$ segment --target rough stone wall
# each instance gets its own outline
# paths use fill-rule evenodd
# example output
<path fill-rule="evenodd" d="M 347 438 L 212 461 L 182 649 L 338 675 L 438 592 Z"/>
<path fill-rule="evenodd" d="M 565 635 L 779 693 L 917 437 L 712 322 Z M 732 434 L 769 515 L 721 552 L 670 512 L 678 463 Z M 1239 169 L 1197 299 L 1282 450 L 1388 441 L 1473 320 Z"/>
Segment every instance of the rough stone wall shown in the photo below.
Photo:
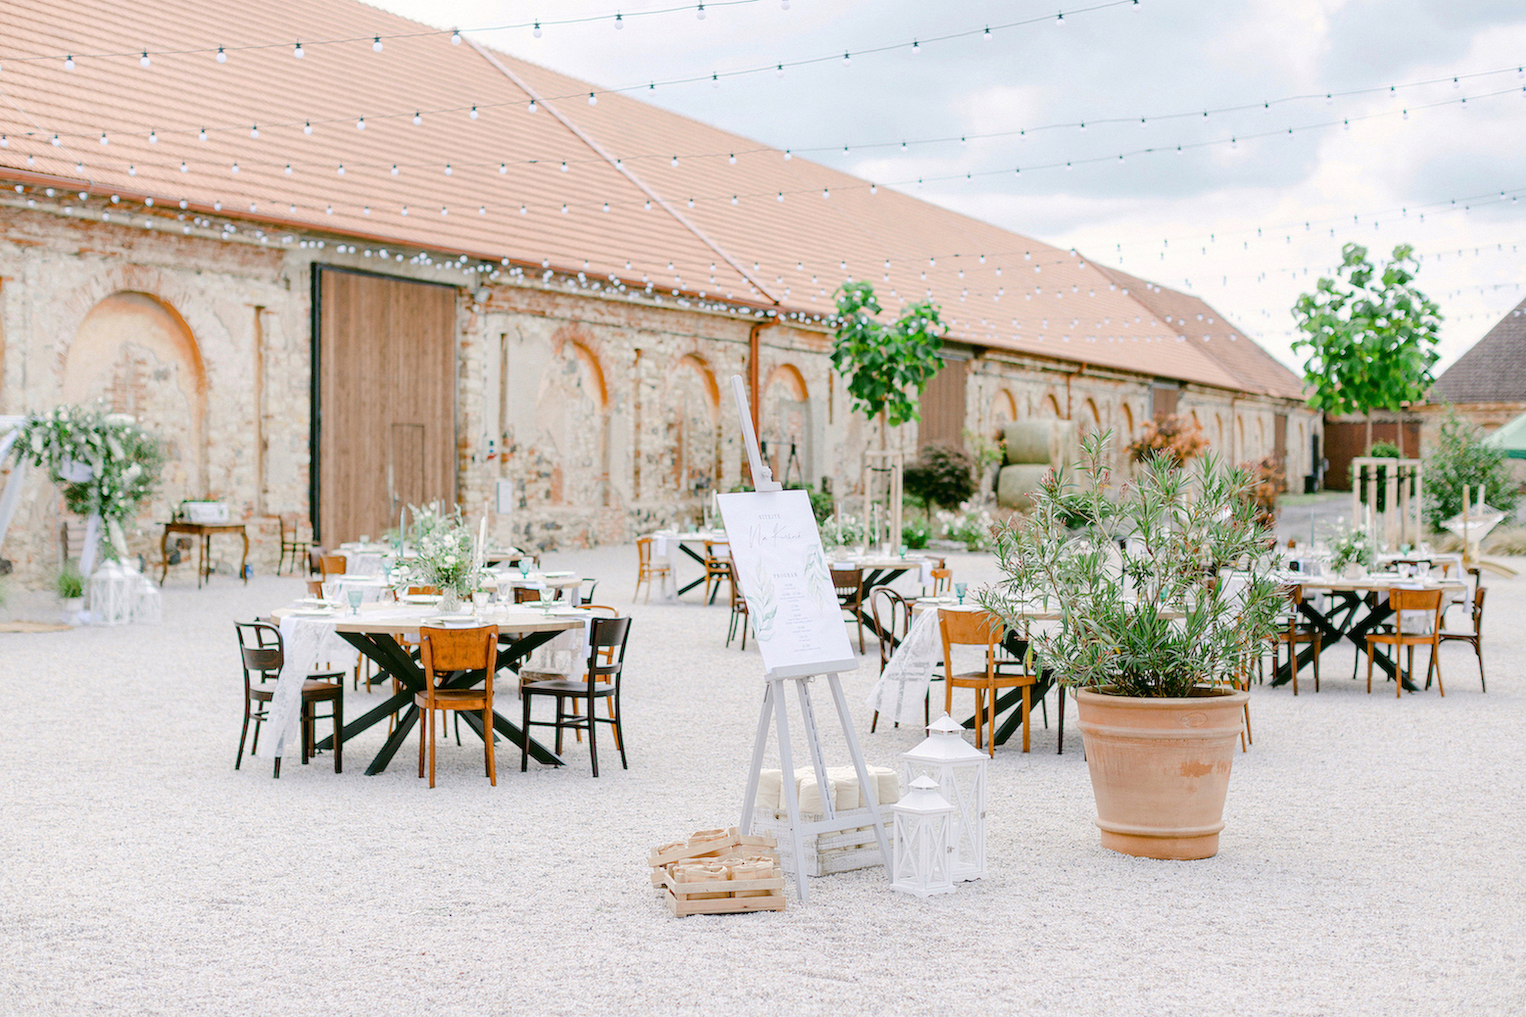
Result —
<path fill-rule="evenodd" d="M 744 459 L 730 377 L 746 374 L 750 331 L 761 325 L 759 432 L 776 477 L 829 486 L 852 512 L 861 485 L 863 449 L 881 444 L 879 428 L 856 413 L 829 360 L 830 336 L 821 328 L 666 303 L 657 307 L 575 280 L 552 283 L 421 256 L 384 262 L 329 239 L 209 233 L 174 220 L 87 222 L 0 198 L 0 414 L 41 411 L 70 399 L 102 397 L 171 439 L 173 461 L 162 490 L 130 530 L 131 551 L 157 565 L 160 527 L 183 498 L 226 500 L 249 529 L 252 565 L 261 572 L 275 569 L 279 515 L 308 519 L 312 271 L 318 262 L 458 286 L 457 456 L 459 503 L 473 520 L 486 513 L 496 538 L 540 550 L 626 540 L 661 525 L 686 525 L 702 520 L 713 495 L 743 483 Z M 968 428 L 992 437 L 1003 420 L 1071 416 L 1086 430 L 1113 428 L 1123 444 L 1149 416 L 1149 379 L 994 352 L 974 358 L 966 390 Z M 53 485 L 34 471 L 3 551 L 26 585 L 46 585 L 59 563 L 62 508 Z M 1216 444 L 1219 427 L 1237 462 L 1271 449 L 1273 413 L 1291 410 L 1282 402 L 1188 386 L 1181 409 L 1198 413 Z M 1307 469 L 1307 440 L 1297 428 L 1318 422 L 1294 409 L 1289 424 L 1290 477 Z M 889 447 L 916 450 L 917 428 L 910 424 L 882 437 Z M 237 565 L 237 540 L 217 538 L 213 558 Z"/>

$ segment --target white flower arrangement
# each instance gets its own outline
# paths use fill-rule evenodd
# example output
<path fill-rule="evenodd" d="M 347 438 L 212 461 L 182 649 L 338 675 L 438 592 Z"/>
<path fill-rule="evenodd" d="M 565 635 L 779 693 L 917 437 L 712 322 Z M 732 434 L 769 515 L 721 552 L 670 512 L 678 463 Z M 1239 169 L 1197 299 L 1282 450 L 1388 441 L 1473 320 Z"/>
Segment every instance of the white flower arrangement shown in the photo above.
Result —
<path fill-rule="evenodd" d="M 988 550 L 995 545 L 995 531 L 999 522 L 986 507 L 968 501 L 960 505 L 957 512 L 942 510 L 936 512 L 934 518 L 937 532 L 941 539 L 955 540 L 964 543 L 969 551 Z"/>
<path fill-rule="evenodd" d="M 487 570 L 480 565 L 475 536 L 462 520 L 458 511 L 448 516 L 426 510 L 415 510 L 415 520 L 419 527 L 415 545 L 417 554 L 407 569 L 406 579 L 410 584 L 436 587 L 443 591 L 449 590 L 464 598 L 482 587 Z"/>

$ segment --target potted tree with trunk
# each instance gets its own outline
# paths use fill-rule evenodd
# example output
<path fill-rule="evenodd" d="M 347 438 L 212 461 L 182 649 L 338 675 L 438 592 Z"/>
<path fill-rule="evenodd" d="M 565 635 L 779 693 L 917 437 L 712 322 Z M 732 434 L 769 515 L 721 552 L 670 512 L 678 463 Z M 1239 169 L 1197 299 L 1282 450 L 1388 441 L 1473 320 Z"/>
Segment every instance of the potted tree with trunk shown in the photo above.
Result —
<path fill-rule="evenodd" d="M 1050 473 L 1034 496 L 1034 512 L 1004 524 L 997 537 L 1002 581 L 982 594 L 982 603 L 1019 631 L 1031 625 L 1033 662 L 1075 691 L 1104 846 L 1124 853 L 1159 858 L 1204 858 L 1216 854 L 1231 765 L 1248 694 L 1234 688 L 1274 626 L 1283 595 L 1272 575 L 1277 562 L 1273 537 L 1256 523 L 1252 478 L 1244 468 L 1227 469 L 1211 454 L 1186 467 L 1163 455 L 1145 461 L 1134 480 L 1114 489 L 1107 464 L 1109 434 L 1085 438 L 1078 470 L 1084 481 L 1078 491 L 1064 469 Z M 1034 614 L 1058 615 L 1053 621 L 1029 621 Z"/>

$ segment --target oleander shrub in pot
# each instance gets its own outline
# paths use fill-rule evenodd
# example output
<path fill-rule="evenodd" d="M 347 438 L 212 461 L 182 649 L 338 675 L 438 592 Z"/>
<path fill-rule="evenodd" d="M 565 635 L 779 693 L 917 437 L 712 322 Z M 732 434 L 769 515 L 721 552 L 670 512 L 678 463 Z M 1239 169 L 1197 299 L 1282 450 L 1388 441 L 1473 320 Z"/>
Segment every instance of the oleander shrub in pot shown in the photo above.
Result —
<path fill-rule="evenodd" d="M 1054 471 L 1035 494 L 1033 512 L 1000 527 L 996 548 L 1003 580 L 982 595 L 982 604 L 1018 628 L 1031 610 L 1056 612 L 1059 620 L 1032 629 L 1036 666 L 1052 670 L 1062 684 L 1075 689 L 1104 846 L 1124 853 L 1165 858 L 1204 858 L 1216 853 L 1233 754 L 1248 694 L 1234 687 L 1271 631 L 1284 595 L 1272 576 L 1278 562 L 1273 538 L 1257 523 L 1249 470 L 1226 467 L 1211 453 L 1185 466 L 1172 455 L 1146 458 L 1133 480 L 1115 488 L 1108 465 L 1110 433 L 1084 439 L 1077 486 L 1068 471 Z"/>

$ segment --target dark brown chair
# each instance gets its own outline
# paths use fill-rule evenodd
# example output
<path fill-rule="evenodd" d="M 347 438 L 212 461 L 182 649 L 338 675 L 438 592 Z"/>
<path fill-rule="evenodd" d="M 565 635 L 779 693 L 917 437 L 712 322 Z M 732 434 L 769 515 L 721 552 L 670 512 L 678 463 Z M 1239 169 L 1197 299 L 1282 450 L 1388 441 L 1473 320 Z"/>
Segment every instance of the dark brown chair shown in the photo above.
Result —
<path fill-rule="evenodd" d="M 728 633 L 725 645 L 729 647 L 730 643 L 740 628 L 741 640 L 741 649 L 745 652 L 746 645 L 747 631 L 750 624 L 750 616 L 747 603 L 733 571 L 733 581 L 730 588 L 730 615 Z"/>
<path fill-rule="evenodd" d="M 1298 695 L 1298 677 L 1297 648 L 1300 643 L 1312 643 L 1313 653 L 1312 659 L 1315 693 L 1319 690 L 1320 655 L 1322 651 L 1322 636 L 1319 630 L 1311 625 L 1297 610 L 1304 598 L 1302 586 L 1293 586 L 1289 593 L 1289 612 L 1283 620 L 1282 625 L 1271 637 L 1273 653 L 1273 674 L 1277 671 L 1280 646 L 1288 645 L 1289 665 L 1294 696 Z"/>
<path fill-rule="evenodd" d="M 255 723 L 254 737 L 250 749 L 251 755 L 257 753 L 260 725 L 269 718 L 269 707 L 284 660 L 284 645 L 278 627 L 262 622 L 235 623 L 244 675 L 245 697 L 244 718 L 235 768 L 239 770 L 251 719 Z M 334 768 L 336 773 L 342 772 L 343 682 L 345 671 L 310 674 L 305 681 L 302 692 L 301 751 L 303 765 L 307 764 L 315 752 L 315 703 L 329 702 L 334 731 Z M 279 778 L 282 757 L 276 757 L 272 776 Z"/>
<path fill-rule="evenodd" d="M 606 618 L 594 617 L 588 623 L 589 653 L 586 672 L 581 680 L 551 680 L 526 683 L 522 688 L 522 737 L 521 770 L 527 770 L 530 727 L 549 726 L 556 728 L 556 753 L 561 754 L 564 729 L 587 730 L 593 776 L 598 777 L 597 744 L 597 724 L 608 724 L 612 727 L 623 768 L 628 769 L 621 724 L 620 691 L 624 657 L 630 624 L 629 617 Z M 555 719 L 551 721 L 533 721 L 531 717 L 532 701 L 538 695 L 555 698 Z M 586 715 L 563 709 L 568 699 L 587 701 Z M 610 700 L 610 718 L 596 716 L 595 701 L 601 698 Z"/>
<path fill-rule="evenodd" d="M 471 628 L 420 628 L 420 661 L 425 679 L 425 688 L 415 694 L 414 701 L 420 713 L 419 777 L 424 777 L 425 745 L 428 741 L 429 785 L 434 788 L 436 743 L 433 720 L 435 711 L 480 711 L 482 715 L 486 773 L 492 785 L 496 787 L 493 717 L 493 678 L 496 670 L 498 626 L 493 625 Z M 482 686 L 451 684 L 458 674 L 483 671 Z"/>
<path fill-rule="evenodd" d="M 707 602 L 712 604 L 723 580 L 735 587 L 734 565 L 730 552 L 730 542 L 711 540 L 705 540 L 704 564 L 705 568 L 705 594 Z"/>
<path fill-rule="evenodd" d="M 865 652 L 862 609 L 863 605 L 863 568 L 830 569 L 832 583 L 842 610 L 851 612 L 850 618 L 857 624 L 860 654 Z"/>
<path fill-rule="evenodd" d="M 290 556 L 294 574 L 301 560 L 307 557 L 310 549 L 310 541 L 299 538 L 300 519 L 296 513 L 278 515 L 278 522 L 280 537 L 280 551 L 276 573 L 279 576 L 286 556 Z"/>
<path fill-rule="evenodd" d="M 1439 638 L 1441 642 L 1452 641 L 1463 641 L 1472 645 L 1477 656 L 1480 674 L 1481 688 L 1483 692 L 1487 692 L 1481 649 L 1481 638 L 1482 620 L 1486 590 L 1481 584 L 1475 588 L 1472 606 L 1472 631 L 1440 631 Z"/>
<path fill-rule="evenodd" d="M 1394 588 L 1389 591 L 1389 605 L 1394 613 L 1394 626 L 1392 632 L 1374 632 L 1366 635 L 1367 671 L 1367 690 L 1370 695 L 1374 649 L 1377 644 L 1393 645 L 1392 661 L 1398 671 L 1397 651 L 1400 646 L 1408 647 L 1408 666 L 1401 672 L 1395 674 L 1396 696 L 1402 697 L 1405 675 L 1412 679 L 1415 646 L 1428 645 L 1432 648 L 1425 687 L 1429 688 L 1433 670 L 1441 696 L 1445 696 L 1438 656 L 1443 591 L 1439 589 L 1414 589 Z M 1428 612 L 1431 616 L 1428 632 L 1405 632 L 1405 612 L 1412 611 Z"/>
<path fill-rule="evenodd" d="M 1037 683 L 1037 675 L 1023 671 L 1019 673 L 1004 673 L 998 670 L 996 649 L 1003 635 L 1003 624 L 997 616 L 985 611 L 938 609 L 944 656 L 945 678 L 945 710 L 952 715 L 953 688 L 974 688 L 976 709 L 975 718 L 976 747 L 987 747 L 990 755 L 994 756 L 994 743 L 997 689 L 1022 687 L 1023 752 L 1030 751 L 1031 688 Z M 985 648 L 985 667 L 979 671 L 955 672 L 952 665 L 952 647 L 957 645 L 977 645 Z M 984 729 L 990 727 L 990 737 L 982 741 Z"/>
<path fill-rule="evenodd" d="M 882 674 L 896 648 L 909 632 L 912 620 L 910 605 L 898 592 L 885 586 L 875 587 L 870 599 L 874 630 L 877 636 L 880 661 L 880 673 Z M 877 727 L 878 711 L 874 711 L 870 732 L 874 733 Z M 929 709 L 925 702 L 925 721 L 931 722 L 927 714 Z"/>
<path fill-rule="evenodd" d="M 514 599 L 514 603 L 518 604 L 532 602 L 537 603 L 542 600 L 542 591 L 536 588 L 520 587 L 513 587 Z"/>

